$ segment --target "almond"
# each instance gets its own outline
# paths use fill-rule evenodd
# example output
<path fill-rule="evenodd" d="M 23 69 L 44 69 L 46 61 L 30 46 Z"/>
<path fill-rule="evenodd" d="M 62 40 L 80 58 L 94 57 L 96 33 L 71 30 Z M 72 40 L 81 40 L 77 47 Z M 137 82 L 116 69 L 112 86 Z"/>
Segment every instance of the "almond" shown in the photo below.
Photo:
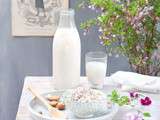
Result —
<path fill-rule="evenodd" d="M 49 101 L 57 101 L 61 98 L 58 96 L 52 96 L 48 95 L 47 98 Z"/>
<path fill-rule="evenodd" d="M 56 101 L 50 101 L 49 104 L 54 107 L 57 107 L 55 106 L 59 103 Z"/>
<path fill-rule="evenodd" d="M 56 106 L 56 108 L 60 110 L 64 110 L 65 109 L 65 105 L 64 104 L 59 102 Z"/>

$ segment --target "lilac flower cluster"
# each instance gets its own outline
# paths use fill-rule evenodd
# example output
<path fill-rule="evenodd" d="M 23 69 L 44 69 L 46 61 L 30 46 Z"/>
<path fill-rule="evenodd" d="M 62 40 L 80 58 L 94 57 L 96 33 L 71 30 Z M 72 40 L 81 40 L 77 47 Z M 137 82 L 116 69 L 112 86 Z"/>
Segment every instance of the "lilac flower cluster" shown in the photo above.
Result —
<path fill-rule="evenodd" d="M 88 8 L 92 10 L 95 10 L 96 9 L 94 5 L 89 5 Z"/>
<path fill-rule="evenodd" d="M 160 76 L 160 52 L 158 52 L 160 49 L 160 45 L 157 45 L 159 41 L 160 25 L 160 15 L 156 0 L 151 2 L 147 0 L 143 1 L 135 0 L 113 0 L 109 1 L 97 0 L 87 0 L 82 2 L 81 6 L 82 6 L 93 11 L 93 12 L 97 12 L 97 16 L 93 19 L 90 20 L 94 20 L 94 22 L 89 20 L 83 23 L 81 28 L 85 29 L 83 35 L 85 36 L 89 33 L 89 29 L 93 26 L 97 26 L 99 28 L 98 31 L 98 36 L 100 40 L 100 44 L 103 46 L 112 46 L 115 42 L 117 46 L 113 48 L 116 50 L 116 57 L 120 57 L 117 53 L 123 54 L 123 55 L 128 57 L 128 60 L 133 71 L 135 71 L 142 74 L 153 75 L 157 76 L 159 74 Z M 115 53 L 113 50 L 109 50 L 109 56 L 113 56 L 111 55 Z"/>
<path fill-rule="evenodd" d="M 143 26 L 142 21 L 145 20 L 145 17 L 150 15 L 153 10 L 153 6 L 145 6 L 143 9 L 139 10 L 138 14 L 132 18 L 132 20 L 130 22 L 131 26 L 133 26 L 133 30 L 134 28 L 138 35 L 139 34 L 143 34 L 144 33 L 144 29 Z"/>

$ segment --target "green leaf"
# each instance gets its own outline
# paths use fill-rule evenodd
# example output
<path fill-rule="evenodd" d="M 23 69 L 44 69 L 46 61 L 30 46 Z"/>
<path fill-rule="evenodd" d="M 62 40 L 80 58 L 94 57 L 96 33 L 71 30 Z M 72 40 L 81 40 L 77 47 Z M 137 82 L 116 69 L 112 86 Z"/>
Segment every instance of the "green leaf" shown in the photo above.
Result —
<path fill-rule="evenodd" d="M 148 112 L 144 112 L 143 115 L 145 117 L 151 117 L 151 114 Z"/>
<path fill-rule="evenodd" d="M 129 10 L 132 15 L 136 15 L 137 11 L 138 11 L 138 7 L 139 7 L 136 0 L 134 1 L 132 1 L 129 6 Z"/>
<path fill-rule="evenodd" d="M 119 106 L 128 105 L 129 100 L 128 96 L 120 96 L 116 90 L 113 90 L 111 94 L 112 95 L 109 95 L 111 101 L 114 103 L 118 104 Z"/>
<path fill-rule="evenodd" d="M 139 0 L 139 5 L 141 6 L 146 4 L 146 0 Z"/>
<path fill-rule="evenodd" d="M 147 16 L 145 19 L 144 23 L 143 23 L 147 30 L 150 31 L 154 29 L 154 22 L 151 17 Z"/>
<path fill-rule="evenodd" d="M 151 3 L 154 7 L 154 11 L 156 15 L 156 16 L 160 16 L 160 0 L 152 0 L 154 1 L 151 0 Z"/>
<path fill-rule="evenodd" d="M 101 15 L 96 18 L 98 19 L 100 23 L 104 24 L 107 23 L 110 17 L 110 15 Z"/>
<path fill-rule="evenodd" d="M 87 29 L 96 24 L 96 20 L 94 19 L 89 19 L 91 20 L 87 20 L 86 22 L 80 24 L 80 28 L 83 29 Z"/>
<path fill-rule="evenodd" d="M 116 104 L 118 102 L 119 96 L 116 90 L 113 90 L 111 94 L 111 101 L 115 102 Z"/>
<path fill-rule="evenodd" d="M 120 96 L 119 103 L 117 103 L 121 106 L 128 104 L 129 98 L 126 96 L 122 96 L 121 98 Z"/>

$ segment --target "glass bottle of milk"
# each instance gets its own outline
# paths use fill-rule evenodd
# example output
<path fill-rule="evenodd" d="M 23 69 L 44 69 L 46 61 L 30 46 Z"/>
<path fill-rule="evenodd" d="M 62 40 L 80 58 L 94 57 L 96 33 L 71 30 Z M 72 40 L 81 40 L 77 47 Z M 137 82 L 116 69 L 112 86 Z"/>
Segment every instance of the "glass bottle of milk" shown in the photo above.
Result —
<path fill-rule="evenodd" d="M 60 19 L 59 24 L 54 36 L 53 43 L 53 69 L 54 85 L 55 89 L 62 90 L 76 87 L 79 83 L 80 77 L 80 65 L 81 47 L 80 38 L 75 24 L 74 17 L 74 10 L 72 9 L 67 9 L 65 10 L 61 10 L 60 15 Z"/>

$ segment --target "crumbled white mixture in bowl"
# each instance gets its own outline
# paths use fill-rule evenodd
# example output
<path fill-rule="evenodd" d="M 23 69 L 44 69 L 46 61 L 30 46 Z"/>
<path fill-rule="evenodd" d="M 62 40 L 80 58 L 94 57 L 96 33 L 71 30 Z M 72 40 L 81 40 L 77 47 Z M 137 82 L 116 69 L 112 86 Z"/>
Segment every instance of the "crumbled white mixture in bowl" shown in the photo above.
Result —
<path fill-rule="evenodd" d="M 80 118 L 86 118 L 94 116 L 96 113 L 96 115 L 103 114 L 107 113 L 108 111 L 107 101 L 107 97 L 104 93 L 99 90 L 92 89 L 90 88 L 83 87 L 79 87 L 75 89 L 70 92 L 70 98 L 69 100 L 66 96 L 68 104 L 68 108 L 71 110 L 74 115 Z"/>
<path fill-rule="evenodd" d="M 106 100 L 106 95 L 100 91 L 99 90 L 95 90 L 90 88 L 83 87 L 79 87 L 73 91 L 71 98 L 72 101 L 83 102 L 98 102 L 102 100 Z"/>

